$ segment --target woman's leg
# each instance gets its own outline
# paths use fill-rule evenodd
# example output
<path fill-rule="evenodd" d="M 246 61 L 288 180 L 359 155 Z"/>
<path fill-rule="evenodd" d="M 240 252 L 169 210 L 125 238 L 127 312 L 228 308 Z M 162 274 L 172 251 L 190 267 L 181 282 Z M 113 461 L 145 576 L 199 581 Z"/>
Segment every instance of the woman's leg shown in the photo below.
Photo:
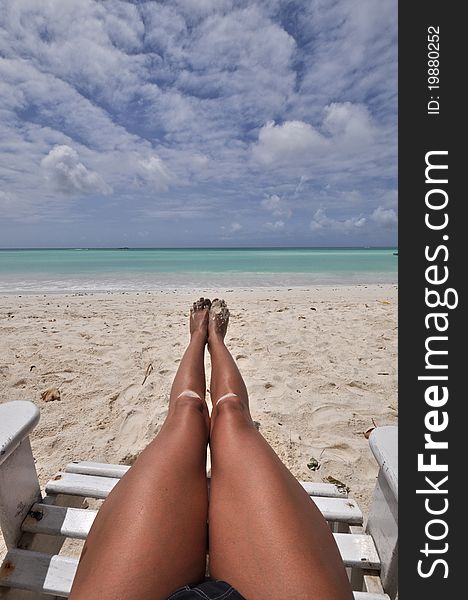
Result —
<path fill-rule="evenodd" d="M 213 301 L 210 317 L 208 345 L 212 363 L 211 393 L 213 404 L 210 444 L 212 460 L 212 472 L 209 513 L 210 570 L 212 577 L 227 581 L 249 600 L 282 600 L 287 597 L 296 600 L 352 600 L 352 595 L 345 571 L 330 529 L 314 503 L 254 426 L 250 414 L 246 387 L 234 361 L 224 343 L 224 338 L 228 317 L 227 308 Z"/>
<path fill-rule="evenodd" d="M 202 299 L 193 306 L 190 322 L 191 340 L 181 362 L 172 387 L 167 418 L 157 436 L 142 453 L 132 467 L 113 490 L 101 507 L 84 547 L 71 593 L 70 600 L 162 600 L 183 585 L 202 580 L 205 573 L 208 505 L 206 471 L 206 450 L 209 432 L 209 416 L 204 398 L 205 390 L 204 351 L 207 339 L 208 303 Z"/>

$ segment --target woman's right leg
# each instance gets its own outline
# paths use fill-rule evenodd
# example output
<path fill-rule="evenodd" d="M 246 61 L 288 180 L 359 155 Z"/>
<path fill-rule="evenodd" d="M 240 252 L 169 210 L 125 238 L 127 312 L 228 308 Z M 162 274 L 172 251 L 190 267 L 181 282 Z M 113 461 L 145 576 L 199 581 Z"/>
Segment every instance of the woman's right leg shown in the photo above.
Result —
<path fill-rule="evenodd" d="M 203 580 L 206 566 L 208 497 L 206 473 L 206 450 L 209 434 L 209 414 L 204 398 L 205 392 L 204 354 L 207 337 L 208 305 L 201 299 L 195 303 L 190 316 L 190 342 L 181 361 L 172 386 L 167 417 L 158 434 L 108 496 L 95 519 L 82 553 L 69 600 L 163 600 L 182 586 Z"/>
<path fill-rule="evenodd" d="M 210 442 L 212 461 L 212 472 L 209 513 L 210 574 L 214 578 L 227 581 L 249 600 L 282 600 L 287 597 L 296 600 L 352 600 L 353 596 L 340 556 L 329 527 L 313 502 L 255 427 L 250 415 L 246 387 L 234 361 L 224 342 L 228 312 L 214 303 L 210 317 L 208 344 L 212 363 L 211 394 L 213 405 Z"/>

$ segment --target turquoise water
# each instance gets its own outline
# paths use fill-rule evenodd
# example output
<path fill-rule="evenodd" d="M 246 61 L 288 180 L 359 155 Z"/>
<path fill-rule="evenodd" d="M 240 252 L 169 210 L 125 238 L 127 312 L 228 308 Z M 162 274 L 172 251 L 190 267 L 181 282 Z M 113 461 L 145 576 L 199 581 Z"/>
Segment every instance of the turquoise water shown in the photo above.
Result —
<path fill-rule="evenodd" d="M 0 293 L 152 290 L 170 287 L 212 287 L 216 286 L 241 287 L 257 285 L 263 286 L 302 285 L 334 283 L 344 283 L 397 282 L 397 258 L 394 248 L 365 249 L 345 248 L 276 248 L 272 249 L 122 249 L 0 250 Z"/>

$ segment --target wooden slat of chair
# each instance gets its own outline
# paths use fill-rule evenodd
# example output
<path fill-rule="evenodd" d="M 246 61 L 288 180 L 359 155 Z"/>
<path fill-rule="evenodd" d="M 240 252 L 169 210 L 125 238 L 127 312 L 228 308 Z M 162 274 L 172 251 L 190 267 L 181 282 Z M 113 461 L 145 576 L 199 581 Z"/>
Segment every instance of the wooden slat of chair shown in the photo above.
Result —
<path fill-rule="evenodd" d="M 42 503 L 35 503 L 22 524 L 22 531 L 30 533 L 40 533 L 52 535 L 59 535 L 72 538 L 85 539 L 98 511 L 49 505 Z M 362 520 L 362 514 L 355 504 L 348 506 L 350 500 L 322 498 L 313 498 L 326 520 L 337 521 Z"/>
<path fill-rule="evenodd" d="M 118 483 L 119 479 L 111 477 L 102 477 L 94 475 L 86 475 L 66 472 L 60 473 L 54 479 L 49 481 L 46 486 L 46 493 L 54 495 L 59 494 L 63 494 L 100 499 L 105 499 L 108 495 L 114 486 Z M 361 525 L 363 521 L 363 516 L 360 509 L 354 500 L 340 497 L 311 496 L 327 521 L 349 525 Z M 315 491 L 315 487 L 308 487 L 307 491 L 311 492 Z"/>
<path fill-rule="evenodd" d="M 96 516 L 97 511 L 46 505 L 37 502 L 33 507 L 23 524 L 23 531 L 31 533 L 37 533 L 63 536 L 78 539 L 86 539 L 89 531 Z M 360 569 L 379 569 L 380 561 L 371 536 L 359 534 L 358 535 L 338 533 L 334 535 L 345 566 Z"/>
<path fill-rule="evenodd" d="M 25 589 L 61 597 L 68 597 L 79 560 L 59 555 L 48 555 L 43 553 L 14 549 L 9 551 L 3 566 L 0 581 L 0 585 L 20 589 Z M 361 592 L 354 592 L 355 600 L 389 600 L 387 595 Z M 345 537 L 355 537 L 349 535 Z"/>
<path fill-rule="evenodd" d="M 46 490 L 47 494 L 66 494 L 99 499 L 105 499 L 113 488 L 120 480 L 119 478 L 102 477 L 91 475 L 85 475 L 70 473 L 59 473 L 51 480 L 46 485 Z"/>
<path fill-rule="evenodd" d="M 121 478 L 128 471 L 130 467 L 126 465 L 99 463 L 86 461 L 76 461 L 67 464 L 64 471 L 70 473 L 115 478 Z M 346 498 L 348 495 L 345 488 L 334 484 L 318 482 L 301 482 L 300 483 L 310 496 L 321 497 Z"/>
<path fill-rule="evenodd" d="M 355 600 L 390 600 L 389 596 L 385 594 L 379 594 L 364 592 L 354 592 L 353 591 Z"/>
<path fill-rule="evenodd" d="M 79 473 L 75 470 L 71 471 L 68 470 L 69 464 L 64 472 L 57 473 L 46 485 L 46 492 L 50 494 L 57 494 L 59 493 L 104 499 L 125 473 L 116 469 L 121 465 L 109 465 L 112 469 L 106 470 L 92 466 L 80 468 L 80 470 L 89 471 L 85 473 Z M 306 482 L 299 482 L 308 494 L 316 498 L 334 498 L 343 500 L 347 498 L 347 493 L 337 486 L 330 484 Z M 353 506 L 357 506 L 353 500 L 346 500 Z M 91 465 L 94 463 L 87 463 Z M 109 476 L 112 474 L 116 476 Z"/>
<path fill-rule="evenodd" d="M 54 506 L 40 503 L 36 503 L 31 509 L 22 525 L 22 531 L 37 534 L 58 535 L 76 539 L 86 539 L 96 516 L 98 511 L 94 510 Z"/>
<path fill-rule="evenodd" d="M 0 586 L 33 591 L 61 597 L 68 597 L 78 564 L 77 559 L 59 555 L 51 555 L 26 550 L 12 549 L 7 553 L 2 568 L 2 573 L 0 579 Z"/>
<path fill-rule="evenodd" d="M 131 468 L 128 465 L 112 464 L 83 461 L 75 461 L 67 464 L 64 470 L 66 472 L 78 474 L 117 478 L 121 478 Z"/>

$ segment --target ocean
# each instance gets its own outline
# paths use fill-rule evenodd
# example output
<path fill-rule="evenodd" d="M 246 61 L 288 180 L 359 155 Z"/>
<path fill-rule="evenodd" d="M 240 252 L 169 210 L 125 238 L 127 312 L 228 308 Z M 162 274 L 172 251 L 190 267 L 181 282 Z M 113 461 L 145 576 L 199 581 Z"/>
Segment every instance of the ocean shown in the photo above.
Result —
<path fill-rule="evenodd" d="M 395 283 L 397 279 L 397 248 L 281 248 L 185 249 L 62 249 L 0 250 L 0 293 L 48 293 L 118 291 L 147 291 L 165 288 L 189 287 L 194 288 L 272 286 L 300 286 L 334 284 Z"/>

